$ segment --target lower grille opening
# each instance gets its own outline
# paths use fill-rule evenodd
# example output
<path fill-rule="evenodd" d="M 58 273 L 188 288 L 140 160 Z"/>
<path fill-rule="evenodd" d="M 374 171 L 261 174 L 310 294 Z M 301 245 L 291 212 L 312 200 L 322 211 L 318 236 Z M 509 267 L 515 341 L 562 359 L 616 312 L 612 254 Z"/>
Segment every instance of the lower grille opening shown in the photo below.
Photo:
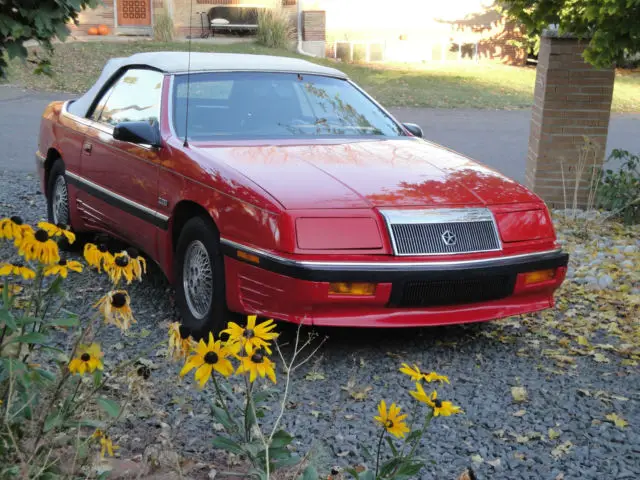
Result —
<path fill-rule="evenodd" d="M 505 298 L 513 293 L 515 282 L 515 275 L 499 275 L 465 279 L 413 281 L 403 283 L 394 284 L 391 299 L 391 306 L 402 307 L 425 307 L 469 304 Z"/>

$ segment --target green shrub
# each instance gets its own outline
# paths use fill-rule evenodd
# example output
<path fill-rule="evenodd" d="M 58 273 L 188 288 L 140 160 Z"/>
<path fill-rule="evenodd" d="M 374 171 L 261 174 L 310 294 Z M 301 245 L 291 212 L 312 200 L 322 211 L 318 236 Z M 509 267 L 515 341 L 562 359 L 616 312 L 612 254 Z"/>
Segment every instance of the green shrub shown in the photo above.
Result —
<path fill-rule="evenodd" d="M 165 13 L 161 13 L 156 15 L 153 29 L 154 35 L 154 40 L 161 42 L 169 42 L 173 41 L 174 37 L 174 25 L 171 17 Z"/>
<path fill-rule="evenodd" d="M 597 206 L 604 209 L 611 211 L 613 215 L 618 216 L 627 224 L 640 223 L 640 157 L 624 150 L 614 149 L 607 161 L 617 160 L 622 162 L 618 171 L 607 169 L 603 173 L 597 196 Z"/>
<path fill-rule="evenodd" d="M 274 8 L 272 9 L 260 9 L 258 16 L 258 28 L 256 34 L 256 41 L 260 44 L 272 48 L 276 48 L 283 49 L 288 48 L 293 35 L 293 29 L 287 13 L 281 8 Z"/>

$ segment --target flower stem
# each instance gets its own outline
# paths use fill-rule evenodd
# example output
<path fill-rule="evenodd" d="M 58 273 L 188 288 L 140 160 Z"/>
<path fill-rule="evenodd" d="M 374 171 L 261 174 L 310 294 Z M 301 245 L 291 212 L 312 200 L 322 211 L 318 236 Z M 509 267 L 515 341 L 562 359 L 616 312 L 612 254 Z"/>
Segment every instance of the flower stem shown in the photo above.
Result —
<path fill-rule="evenodd" d="M 213 373 L 212 377 L 216 392 L 218 398 L 230 422 L 232 418 L 227 406 L 226 402 L 223 396 L 215 375 Z M 236 425 L 237 427 L 237 425 L 234 421 L 234 425 Z"/>
<path fill-rule="evenodd" d="M 408 459 L 412 458 L 423 436 L 433 417 L 434 413 L 433 408 L 430 408 L 429 413 L 425 416 L 425 420 L 422 427 L 422 434 L 416 439 L 414 444 L 407 457 Z"/>
<path fill-rule="evenodd" d="M 245 439 L 246 443 L 250 441 L 250 428 L 248 419 L 250 406 L 251 404 L 250 400 L 252 393 L 252 384 L 247 377 L 245 377 L 246 385 L 247 385 L 246 390 L 246 401 L 244 415 Z"/>
<path fill-rule="evenodd" d="M 378 477 L 379 463 L 381 451 L 382 442 L 386 431 L 384 427 L 383 426 L 380 436 L 377 448 L 376 462 L 375 475 L 376 480 Z"/>

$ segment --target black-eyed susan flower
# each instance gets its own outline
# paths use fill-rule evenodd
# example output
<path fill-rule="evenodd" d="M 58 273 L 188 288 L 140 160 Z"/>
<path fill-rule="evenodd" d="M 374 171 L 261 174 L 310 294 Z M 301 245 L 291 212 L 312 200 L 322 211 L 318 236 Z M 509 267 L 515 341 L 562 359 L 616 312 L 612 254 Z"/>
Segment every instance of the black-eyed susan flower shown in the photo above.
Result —
<path fill-rule="evenodd" d="M 177 322 L 174 322 L 169 325 L 169 339 L 168 352 L 170 357 L 175 360 L 182 359 L 186 359 L 194 347 L 195 343 L 191 336 L 191 331 L 186 327 Z"/>
<path fill-rule="evenodd" d="M 247 325 L 242 327 L 234 322 L 229 322 L 226 329 L 221 332 L 229 335 L 228 344 L 240 344 L 249 356 L 257 349 L 264 348 L 267 353 L 271 355 L 270 345 L 269 341 L 277 338 L 278 334 L 272 331 L 276 326 L 273 320 L 271 319 L 256 325 L 257 315 L 249 315 L 247 319 Z"/>
<path fill-rule="evenodd" d="M 11 216 L 13 217 L 0 219 L 0 239 L 3 238 L 10 240 L 15 240 L 18 245 L 25 233 L 32 232 L 32 228 L 23 222 L 22 218 L 18 216 Z"/>
<path fill-rule="evenodd" d="M 424 380 L 429 383 L 437 381 L 441 383 L 445 383 L 449 384 L 450 383 L 448 377 L 444 375 L 437 374 L 436 372 L 431 372 L 429 373 L 424 375 Z"/>
<path fill-rule="evenodd" d="M 34 232 L 32 231 L 25 231 L 21 241 L 19 241 L 19 254 L 23 256 L 28 261 L 34 260 L 46 265 L 56 264 L 60 259 L 58 246 L 49 236 L 45 230 L 40 229 Z"/>
<path fill-rule="evenodd" d="M 23 287 L 19 285 L 15 285 L 9 284 L 7 289 L 8 293 L 8 295 L 12 297 L 18 295 L 23 291 Z M 0 296 L 2 296 L 4 291 L 5 285 L 2 283 L 0 283 Z"/>
<path fill-rule="evenodd" d="M 36 272 L 20 263 L 2 263 L 0 266 L 0 276 L 19 276 L 27 280 L 35 278 Z"/>
<path fill-rule="evenodd" d="M 128 254 L 131 265 L 132 265 L 134 276 L 137 280 L 142 281 L 142 274 L 146 274 L 147 265 L 144 257 L 140 255 L 139 251 L 132 247 L 126 248 L 126 253 Z"/>
<path fill-rule="evenodd" d="M 62 258 L 57 264 L 48 266 L 44 270 L 44 276 L 58 275 L 63 278 L 67 278 L 69 271 L 82 272 L 83 268 L 82 264 L 80 262 L 72 260 L 68 262 L 66 259 Z"/>
<path fill-rule="evenodd" d="M 114 445 L 110 437 L 100 430 L 98 429 L 92 434 L 92 438 L 99 439 L 101 447 L 101 452 L 100 454 L 103 459 L 107 454 L 112 457 L 114 456 L 114 451 L 120 447 Z"/>
<path fill-rule="evenodd" d="M 124 251 L 113 255 L 113 261 L 103 267 L 114 285 L 118 284 L 123 277 L 128 285 L 134 280 L 134 270 L 133 263 L 126 251 Z"/>
<path fill-rule="evenodd" d="M 93 307 L 98 307 L 104 318 L 105 323 L 115 325 L 123 331 L 128 330 L 131 324 L 136 322 L 130 307 L 130 298 L 128 294 L 125 290 L 116 290 L 109 292 L 96 303 Z"/>
<path fill-rule="evenodd" d="M 256 350 L 250 355 L 239 357 L 240 364 L 236 372 L 238 374 L 249 374 L 249 378 L 250 382 L 254 382 L 258 375 L 263 378 L 268 377 L 274 384 L 276 383 L 275 364 L 267 357 L 266 352 L 262 347 L 261 349 Z"/>
<path fill-rule="evenodd" d="M 36 225 L 41 229 L 44 230 L 48 233 L 51 238 L 60 237 L 65 237 L 69 244 L 73 244 L 75 242 L 76 238 L 75 234 L 70 231 L 70 227 L 68 225 L 60 224 L 56 225 L 46 222 L 40 222 Z"/>
<path fill-rule="evenodd" d="M 73 358 L 69 364 L 69 371 L 73 374 L 77 374 L 82 375 L 86 372 L 93 373 L 96 369 L 103 370 L 102 355 L 103 357 L 100 347 L 96 342 L 89 345 L 82 345 L 78 348 L 77 355 Z"/>
<path fill-rule="evenodd" d="M 113 255 L 109 251 L 106 243 L 100 243 L 97 245 L 90 243 L 86 243 L 84 249 L 84 257 L 88 264 L 89 265 L 95 268 L 100 272 L 113 262 Z"/>
<path fill-rule="evenodd" d="M 194 354 L 189 357 L 180 373 L 182 377 L 195 368 L 197 369 L 194 376 L 195 379 L 199 384 L 202 389 L 206 383 L 210 378 L 214 370 L 226 377 L 230 376 L 233 372 L 233 366 L 227 357 L 232 353 L 224 346 L 220 340 L 214 341 L 213 333 L 209 333 L 209 339 L 207 344 L 201 339 L 195 349 Z"/>
<path fill-rule="evenodd" d="M 415 383 L 416 391 L 410 391 L 409 393 L 417 400 L 430 406 L 433 410 L 433 417 L 442 416 L 449 416 L 453 414 L 461 413 L 461 408 L 452 404 L 450 401 L 442 401 L 437 398 L 437 392 L 433 391 L 430 396 L 426 394 L 420 383 Z"/>
<path fill-rule="evenodd" d="M 443 375 L 440 375 L 435 372 L 426 373 L 422 372 L 416 364 L 410 366 L 403 362 L 399 371 L 409 376 L 412 381 L 416 382 L 425 381 L 428 383 L 434 382 L 436 381 L 450 383 L 448 377 Z"/>
<path fill-rule="evenodd" d="M 400 415 L 401 408 L 394 403 L 391 404 L 388 411 L 387 410 L 386 402 L 382 399 L 378 406 L 378 416 L 374 417 L 374 420 L 384 428 L 388 432 L 398 438 L 403 438 L 410 430 L 404 421 L 407 416 L 406 414 Z"/>

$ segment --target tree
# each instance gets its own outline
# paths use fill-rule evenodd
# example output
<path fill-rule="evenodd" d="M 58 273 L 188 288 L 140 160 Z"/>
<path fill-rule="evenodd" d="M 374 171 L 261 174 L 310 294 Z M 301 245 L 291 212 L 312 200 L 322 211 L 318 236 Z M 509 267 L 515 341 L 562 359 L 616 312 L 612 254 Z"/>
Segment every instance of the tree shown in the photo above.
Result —
<path fill-rule="evenodd" d="M 68 36 L 69 32 L 67 25 L 70 21 L 77 22 L 78 14 L 84 8 L 94 8 L 97 4 L 97 0 L 0 0 L 0 76 L 4 75 L 7 66 L 6 59 L 6 54 L 10 57 L 27 58 L 27 50 L 24 46 L 24 42 L 30 40 L 37 40 L 49 53 L 53 50 L 51 42 L 55 38 L 63 40 Z M 38 57 L 36 71 L 47 73 L 49 68 L 49 61 Z"/>
<path fill-rule="evenodd" d="M 590 42 L 584 53 L 585 60 L 598 67 L 609 67 L 618 63 L 623 63 L 625 59 L 640 52 L 640 0 L 497 0 L 506 10 L 509 16 L 523 23 L 531 34 L 539 34 L 550 25 L 558 25 L 560 35 L 567 32 Z"/>

